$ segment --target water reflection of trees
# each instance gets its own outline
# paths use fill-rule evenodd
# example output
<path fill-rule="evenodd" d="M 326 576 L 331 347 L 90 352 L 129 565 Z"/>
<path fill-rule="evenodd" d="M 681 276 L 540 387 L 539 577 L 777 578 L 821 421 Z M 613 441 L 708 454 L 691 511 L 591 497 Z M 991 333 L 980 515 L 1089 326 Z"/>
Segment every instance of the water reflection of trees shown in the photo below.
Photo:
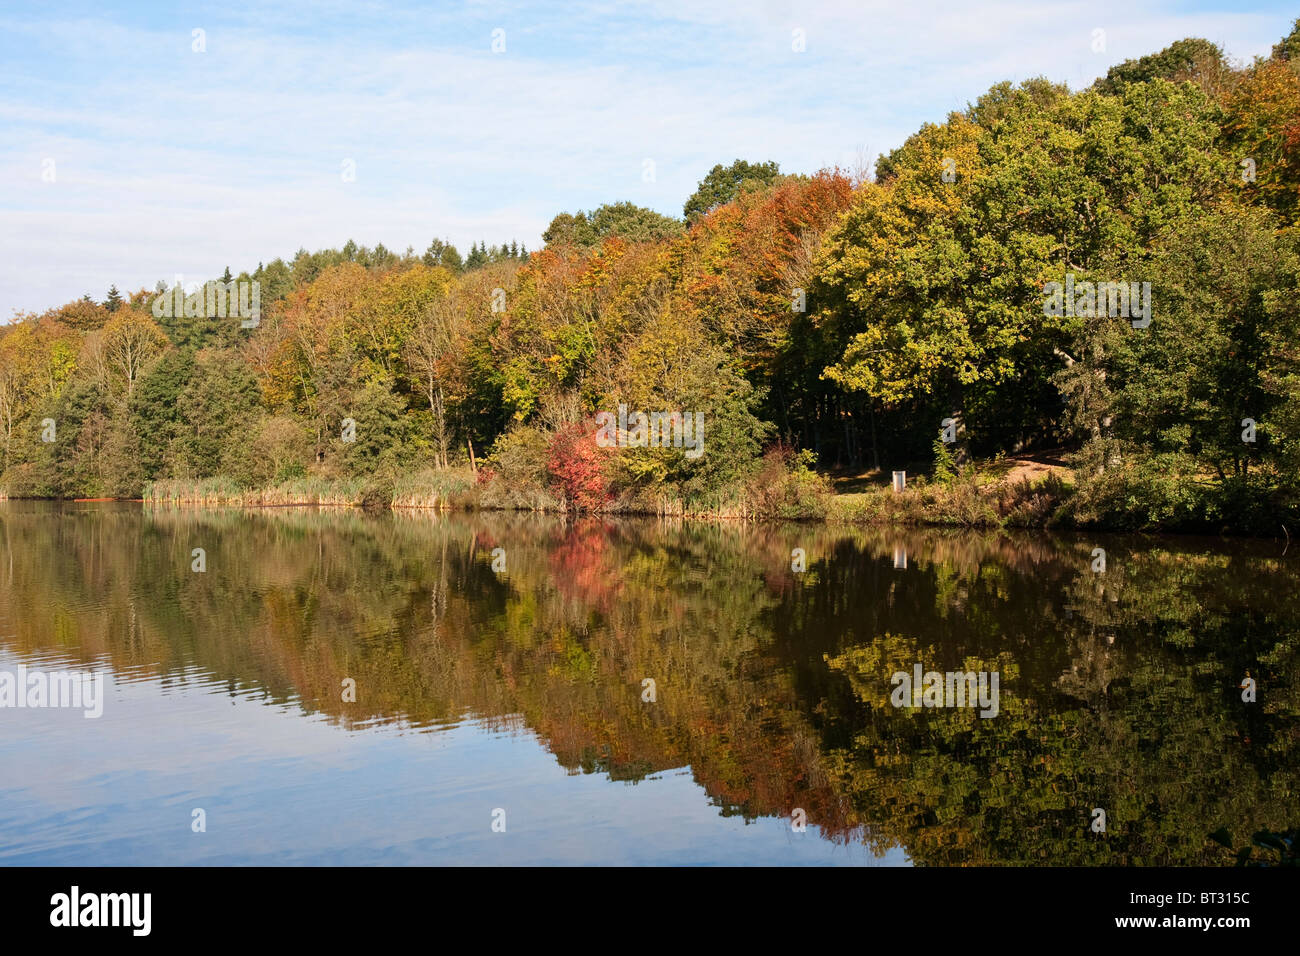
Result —
<path fill-rule="evenodd" d="M 6 641 L 21 651 L 63 650 L 176 682 L 199 671 L 237 690 L 297 703 L 347 725 L 378 719 L 433 725 L 474 717 L 523 720 L 571 771 L 627 780 L 686 765 L 726 814 L 787 815 L 797 806 L 831 839 L 865 839 L 878 851 L 902 845 L 918 863 L 1194 863 L 1231 859 L 1204 836 L 1218 827 L 1284 829 L 1294 815 L 1297 721 L 1295 565 L 1266 546 L 1120 538 L 1098 541 L 1041 536 L 600 520 L 571 525 L 524 514 L 366 516 L 353 512 L 81 509 L 13 503 L 0 508 L 0 616 Z M 986 721 L 970 710 L 897 711 L 889 704 L 889 675 L 919 662 L 929 669 L 998 669 L 1002 675 L 1000 716 Z M 1247 672 L 1259 680 L 1259 703 L 1243 704 L 1237 686 Z M 1091 571 L 1091 550 L 1100 544 L 1109 552 L 1105 575 Z M 1108 812 L 1104 837 L 1087 829 L 1094 806 Z M 341 700 L 343 677 L 357 680 L 358 703 Z M 206 549 L 208 572 L 189 570 L 195 547 Z M 807 572 L 791 571 L 791 550 L 807 551 Z M 641 701 L 644 678 L 656 681 L 657 702 Z M 505 548 L 506 571 L 490 567 L 496 547 Z"/>

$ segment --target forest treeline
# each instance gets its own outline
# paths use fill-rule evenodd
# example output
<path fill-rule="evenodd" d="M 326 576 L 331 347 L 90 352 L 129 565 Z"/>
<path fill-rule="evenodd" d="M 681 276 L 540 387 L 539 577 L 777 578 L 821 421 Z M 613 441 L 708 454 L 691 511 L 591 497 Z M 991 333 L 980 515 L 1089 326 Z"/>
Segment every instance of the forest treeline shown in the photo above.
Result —
<path fill-rule="evenodd" d="M 422 254 L 355 245 L 278 260 L 221 280 L 259 283 L 261 313 L 255 324 L 201 314 L 159 315 L 153 303 L 168 287 L 84 299 L 0 326 L 1 491 L 13 496 L 138 497 L 148 488 L 178 489 L 352 488 L 358 494 L 475 500 L 479 505 L 818 516 L 831 508 L 827 468 L 933 470 L 932 484 L 979 490 L 979 462 L 1036 449 L 1065 449 L 1074 472 L 1034 507 L 1041 520 L 1126 527 L 1217 528 L 1275 533 L 1300 512 L 1300 242 L 1300 22 L 1266 57 L 1237 66 L 1209 41 L 1190 39 L 1117 67 L 1081 92 L 1040 79 L 996 85 L 966 109 L 921 129 L 866 173 L 784 174 L 770 161 L 714 167 L 676 219 L 622 201 L 554 217 L 540 250 L 476 243 L 468 255 L 438 239 Z M 705 453 L 693 458 L 672 447 L 605 447 L 596 440 L 595 414 L 619 409 L 703 414 Z M 1149 295 L 1149 322 L 1138 320 L 1138 289 Z"/>

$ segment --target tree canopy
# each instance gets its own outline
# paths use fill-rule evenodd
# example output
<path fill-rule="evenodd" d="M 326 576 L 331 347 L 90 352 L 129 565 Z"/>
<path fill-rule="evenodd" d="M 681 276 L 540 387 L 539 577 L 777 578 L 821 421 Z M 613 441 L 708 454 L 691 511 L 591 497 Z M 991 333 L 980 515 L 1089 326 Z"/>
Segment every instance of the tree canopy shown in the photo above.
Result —
<path fill-rule="evenodd" d="M 750 186 L 759 187 L 770 185 L 780 177 L 778 164 L 774 161 L 754 163 L 738 159 L 728 166 L 716 164 L 699 184 L 696 190 L 684 205 L 683 212 L 688 221 L 693 222 L 710 211 L 735 199 L 743 189 Z"/>

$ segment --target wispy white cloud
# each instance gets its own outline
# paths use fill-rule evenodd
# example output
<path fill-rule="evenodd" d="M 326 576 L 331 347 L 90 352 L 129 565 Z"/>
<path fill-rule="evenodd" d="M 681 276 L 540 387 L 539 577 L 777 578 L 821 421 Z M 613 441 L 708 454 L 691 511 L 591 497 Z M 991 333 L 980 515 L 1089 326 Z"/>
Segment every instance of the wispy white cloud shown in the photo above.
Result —
<path fill-rule="evenodd" d="M 1079 87 L 1118 62 L 1189 35 L 1207 36 L 1240 58 L 1265 53 L 1290 24 L 1286 13 L 1175 9 L 1160 3 L 951 4 L 667 2 L 522 6 L 488 1 L 430 11 L 395 3 L 210 7 L 158 16 L 125 5 L 73 15 L 38 10 L 29 20 L 0 22 L 0 215 L 0 310 L 39 309 L 115 284 L 133 289 L 179 273 L 198 277 L 352 239 L 399 249 L 445 235 L 464 248 L 477 239 L 537 243 L 554 213 L 626 198 L 674 214 L 709 166 L 738 157 L 778 160 L 786 170 L 807 171 L 892 149 L 922 123 L 961 108 L 998 80 L 1044 75 Z M 506 53 L 491 52 L 491 31 L 505 29 Z M 206 53 L 191 51 L 194 28 L 205 29 Z M 1095 28 L 1107 31 L 1104 52 L 1090 48 Z M 356 182 L 342 182 L 343 160 L 356 163 Z M 45 159 L 55 160 L 56 182 L 41 181 Z M 791 48 L 795 28 L 807 38 L 803 53 Z M 655 163 L 654 182 L 642 179 L 646 159 Z"/>

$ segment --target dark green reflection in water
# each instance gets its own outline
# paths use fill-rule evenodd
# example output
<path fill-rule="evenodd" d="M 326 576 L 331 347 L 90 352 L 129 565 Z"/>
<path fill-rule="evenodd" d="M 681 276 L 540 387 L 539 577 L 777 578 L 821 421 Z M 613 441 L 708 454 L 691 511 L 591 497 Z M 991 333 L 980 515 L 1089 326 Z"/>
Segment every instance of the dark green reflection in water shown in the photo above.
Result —
<path fill-rule="evenodd" d="M 138 505 L 64 505 L 12 502 L 0 506 L 0 639 L 10 651 L 110 659 L 117 672 L 163 678 L 199 671 L 235 689 L 253 689 L 348 725 L 391 720 L 428 726 L 519 714 L 570 771 L 629 781 L 685 765 L 726 814 L 784 817 L 800 807 L 825 838 L 904 848 L 916 864 L 1182 864 L 1231 862 L 1205 835 L 1225 825 L 1239 841 L 1255 829 L 1293 826 L 1297 819 L 1297 562 L 1276 544 L 1178 539 L 1089 538 L 620 521 L 563 522 L 522 515 L 366 515 L 345 511 L 142 511 Z M 903 710 L 890 705 L 890 676 L 918 663 L 928 670 L 998 670 L 1000 713 L 983 720 L 972 710 Z M 1259 682 L 1257 703 L 1243 703 L 1239 685 L 1248 673 Z M 357 680 L 358 702 L 343 703 L 339 687 L 346 676 Z M 1089 831 L 1093 807 L 1108 814 L 1105 835 Z M 1107 549 L 1107 572 L 1093 573 L 1091 551 Z M 207 572 L 191 572 L 192 548 L 206 551 Z M 807 572 L 791 571 L 791 550 L 807 551 Z M 655 680 L 657 701 L 642 701 L 644 679 Z M 492 571 L 494 548 L 504 548 L 505 572 Z"/>

